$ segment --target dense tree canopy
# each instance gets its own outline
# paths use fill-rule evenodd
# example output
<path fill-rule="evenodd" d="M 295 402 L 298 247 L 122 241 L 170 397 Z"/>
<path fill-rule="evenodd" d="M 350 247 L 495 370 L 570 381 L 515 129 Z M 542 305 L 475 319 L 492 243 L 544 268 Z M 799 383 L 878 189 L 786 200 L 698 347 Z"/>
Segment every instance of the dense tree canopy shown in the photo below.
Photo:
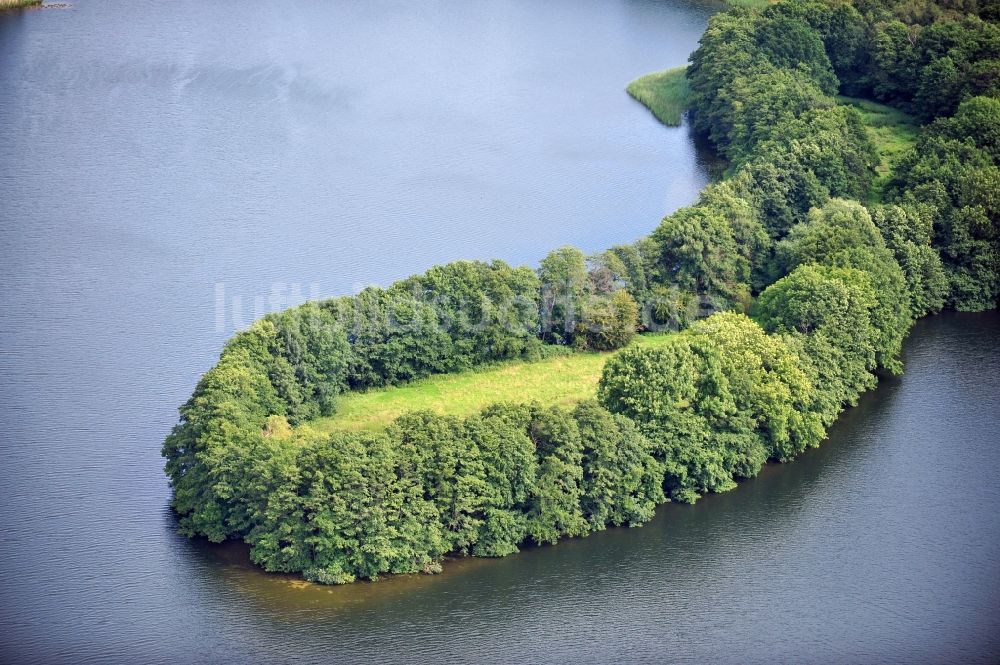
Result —
<path fill-rule="evenodd" d="M 599 391 L 600 400 L 607 408 L 635 420 L 653 440 L 658 458 L 668 468 L 666 486 L 676 500 L 692 500 L 699 492 L 728 490 L 735 478 L 756 476 L 766 459 L 786 461 L 811 446 L 817 445 L 823 434 L 819 416 L 813 407 L 812 386 L 799 366 L 798 356 L 777 337 L 768 336 L 761 327 L 743 315 L 721 312 L 692 326 L 689 330 L 676 336 L 668 346 L 654 349 L 631 349 L 621 352 L 606 364 Z"/>
<path fill-rule="evenodd" d="M 932 123 L 921 138 L 915 150 L 902 159 L 888 188 L 889 200 L 921 211 L 932 223 L 933 245 L 938 249 L 948 281 L 948 303 L 957 309 L 979 310 L 996 306 L 1000 295 L 1000 164 L 997 160 L 997 137 L 1000 133 L 1000 103 L 996 99 L 974 98 L 962 104 L 956 116 Z"/>
<path fill-rule="evenodd" d="M 542 288 L 541 304 L 542 310 L 542 333 L 545 338 L 556 343 L 566 343 L 571 342 L 578 322 L 582 315 L 584 299 L 587 293 L 588 279 L 586 260 L 582 251 L 573 247 L 566 246 L 550 252 L 541 262 L 539 272 Z"/>
<path fill-rule="evenodd" d="M 825 425 L 830 425 L 845 405 L 853 405 L 861 393 L 874 387 L 876 379 L 877 353 L 880 337 L 876 315 L 878 301 L 869 276 L 866 272 L 852 268 L 840 268 L 809 263 L 800 266 L 767 288 L 755 302 L 754 317 L 767 332 L 783 336 L 789 346 L 797 351 L 814 391 L 813 407 Z"/>
<path fill-rule="evenodd" d="M 933 231 L 929 209 L 925 207 L 890 205 L 878 205 L 871 209 L 873 220 L 904 273 L 911 300 L 911 308 L 915 318 L 940 311 L 944 305 L 949 291 L 948 280 L 939 254 L 931 246 Z"/>
<path fill-rule="evenodd" d="M 875 291 L 877 303 L 873 312 L 877 332 L 876 355 L 879 366 L 897 374 L 902 368 L 898 358 L 903 341 L 912 321 L 912 311 L 904 274 L 885 244 L 866 209 L 859 204 L 843 200 L 831 200 L 825 207 L 813 210 L 807 222 L 796 226 L 778 248 L 778 261 L 784 273 L 799 265 L 810 263 L 853 268 L 865 271 Z"/>

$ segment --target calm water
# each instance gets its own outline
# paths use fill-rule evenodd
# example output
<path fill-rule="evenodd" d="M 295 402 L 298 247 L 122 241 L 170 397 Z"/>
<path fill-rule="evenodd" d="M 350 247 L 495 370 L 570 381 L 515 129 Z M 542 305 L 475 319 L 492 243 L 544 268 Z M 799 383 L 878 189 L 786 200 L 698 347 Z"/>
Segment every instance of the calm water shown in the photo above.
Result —
<path fill-rule="evenodd" d="M 694 1 L 298 2 L 175 2 L 78 0 L 73 7 L 0 15 L 0 658 L 45 662 L 443 661 L 915 661 L 996 660 L 1000 652 L 1000 495 L 993 471 L 1000 466 L 1000 316 L 944 316 L 919 324 L 907 347 L 908 374 L 885 384 L 842 420 L 823 449 L 694 507 L 667 506 L 646 529 L 617 530 L 500 560 L 454 562 L 438 577 L 408 577 L 330 589 L 252 570 L 242 549 L 189 541 L 175 535 L 158 449 L 181 404 L 234 328 L 268 309 L 388 281 L 451 259 L 497 257 L 530 264 L 562 242 L 593 251 L 646 234 L 665 212 L 694 200 L 708 170 L 686 129 L 664 129 L 621 90 L 636 75 L 685 61 L 716 5 Z"/>

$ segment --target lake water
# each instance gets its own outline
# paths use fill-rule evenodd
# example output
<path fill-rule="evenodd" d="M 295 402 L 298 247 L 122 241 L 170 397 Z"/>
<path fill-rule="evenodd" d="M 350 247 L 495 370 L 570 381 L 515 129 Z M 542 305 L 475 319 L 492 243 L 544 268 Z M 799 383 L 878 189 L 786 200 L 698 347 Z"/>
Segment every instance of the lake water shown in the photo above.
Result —
<path fill-rule="evenodd" d="M 691 1 L 499 0 L 492 2 L 175 2 L 78 0 L 71 7 L 0 14 L 0 660 L 17 662 L 552 661 L 993 661 L 1000 657 L 1000 396 L 999 315 L 945 315 L 918 324 L 906 347 L 907 375 L 885 383 L 840 421 L 822 449 L 693 507 L 667 506 L 643 529 L 614 530 L 506 559 L 449 562 L 444 573 L 326 589 L 250 568 L 243 548 L 186 540 L 175 533 L 159 448 L 177 410 L 233 330 L 268 309 L 384 283 L 450 259 L 495 257 L 533 264 L 552 247 L 569 242 L 591 252 L 647 234 L 664 213 L 693 201 L 708 179 L 708 162 L 685 128 L 664 129 L 622 89 L 641 73 L 684 63 L 717 4 Z"/>

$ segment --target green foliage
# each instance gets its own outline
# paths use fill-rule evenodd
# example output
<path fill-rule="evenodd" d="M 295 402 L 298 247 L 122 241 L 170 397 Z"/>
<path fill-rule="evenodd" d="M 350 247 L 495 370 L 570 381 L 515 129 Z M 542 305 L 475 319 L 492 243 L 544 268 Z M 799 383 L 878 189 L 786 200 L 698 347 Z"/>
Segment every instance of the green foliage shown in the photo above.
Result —
<path fill-rule="evenodd" d="M 810 208 L 821 205 L 831 196 L 858 196 L 867 192 L 876 162 L 874 149 L 857 114 L 836 107 L 831 95 L 837 88 L 824 40 L 843 51 L 837 58 L 854 61 L 858 47 L 857 14 L 814 10 L 811 3 L 780 3 L 759 14 L 736 10 L 713 16 L 689 67 L 695 127 L 709 137 L 733 162 L 730 184 L 735 195 L 753 206 L 772 240 L 782 238 L 794 224 L 803 221 Z M 754 279 L 754 291 L 764 287 L 771 278 L 758 270 Z M 821 30 L 809 23 L 822 14 Z M 837 30 L 845 26 L 855 26 L 844 36 Z"/>
<path fill-rule="evenodd" d="M 259 499 L 249 536 L 254 561 L 271 571 L 301 571 L 307 579 L 323 583 L 347 583 L 359 578 L 376 579 L 384 573 L 437 572 L 441 556 L 447 552 L 499 557 L 516 552 L 525 541 L 548 543 L 612 525 L 639 524 L 651 518 L 656 503 L 663 502 L 661 469 L 652 455 L 652 444 L 629 420 L 613 415 L 591 400 L 571 411 L 534 405 L 496 404 L 465 420 L 418 411 L 401 417 L 384 433 L 335 433 L 269 449 L 268 454 L 251 455 L 255 465 L 243 485 Z"/>
<path fill-rule="evenodd" d="M 550 252 L 542 261 L 539 271 L 541 283 L 541 312 L 542 338 L 551 343 L 570 344 L 580 350 L 607 351 L 625 346 L 632 340 L 639 326 L 639 308 L 633 296 L 625 290 L 626 283 L 634 282 L 643 290 L 646 286 L 645 272 L 641 259 L 633 247 L 619 247 L 586 259 L 580 250 L 567 246 Z"/>
<path fill-rule="evenodd" d="M 656 273 L 658 281 L 674 285 L 687 292 L 724 298 L 728 303 L 744 303 L 749 297 L 750 263 L 737 244 L 732 228 L 725 216 L 709 206 L 696 206 L 681 209 L 663 220 L 651 237 L 657 249 Z"/>
<path fill-rule="evenodd" d="M 713 311 L 732 309 L 743 311 L 748 307 L 751 291 L 764 284 L 772 245 L 757 208 L 739 194 L 729 181 L 708 186 L 696 206 L 681 209 L 664 219 L 654 233 L 639 244 L 645 263 L 648 288 L 643 322 L 648 328 L 662 325 L 684 327 L 697 318 Z"/>
<path fill-rule="evenodd" d="M 202 379 L 188 403 L 180 409 L 180 422 L 162 446 L 182 531 L 190 535 L 204 535 L 215 541 L 249 532 L 253 510 L 242 503 L 238 490 L 264 435 L 272 436 L 276 422 L 268 416 L 281 416 L 293 424 L 333 413 L 338 395 L 346 389 L 398 383 L 431 374 L 462 369 L 486 362 L 538 355 L 538 278 L 530 268 L 513 269 L 501 262 L 456 262 L 397 283 L 388 289 L 367 289 L 356 297 L 307 304 L 265 317 L 227 343 L 218 363 Z"/>
<path fill-rule="evenodd" d="M 753 316 L 768 333 L 792 333 L 811 334 L 821 331 L 828 331 L 837 336 L 838 345 L 850 348 L 869 358 L 865 369 L 874 370 L 875 363 L 871 324 L 871 310 L 876 306 L 876 297 L 866 273 L 852 268 L 837 268 L 811 263 L 799 266 L 788 275 L 768 287 L 755 302 Z"/>
<path fill-rule="evenodd" d="M 914 318 L 941 311 L 948 296 L 949 284 L 939 255 L 931 246 L 933 229 L 928 210 L 894 205 L 874 206 L 871 211 L 873 220 L 884 238 L 886 245 L 893 253 L 905 276 Z"/>
<path fill-rule="evenodd" d="M 457 418 L 437 415 L 429 412 L 413 412 L 397 419 L 387 432 L 396 449 L 403 451 L 414 467 L 412 471 L 419 478 L 426 497 L 433 502 L 437 511 L 440 529 L 446 544 L 446 550 L 467 553 L 476 539 L 483 522 L 482 511 L 489 498 L 485 466 L 478 449 L 468 444 L 464 423 Z"/>
<path fill-rule="evenodd" d="M 595 298 L 586 306 L 584 319 L 578 326 L 576 336 L 577 344 L 584 349 L 596 351 L 609 351 L 627 346 L 634 339 L 639 323 L 639 308 L 633 297 L 624 288 L 614 292 L 610 297 Z"/>
<path fill-rule="evenodd" d="M 447 371 L 462 360 L 454 346 L 452 337 L 439 325 L 433 305 L 411 292 L 390 291 L 370 286 L 354 298 L 328 304 L 340 319 L 350 321 L 349 332 L 353 352 L 349 378 L 352 389 L 395 384 L 428 375 Z"/>
<path fill-rule="evenodd" d="M 535 487 L 529 503 L 527 530 L 533 541 L 538 544 L 554 543 L 563 536 L 581 536 L 588 532 L 588 524 L 584 517 L 581 505 L 583 476 L 583 448 L 578 427 L 574 418 L 567 412 L 557 409 L 534 409 L 529 425 L 529 433 L 536 450 L 539 464 Z"/>
<path fill-rule="evenodd" d="M 719 370 L 726 383 L 713 386 L 715 393 L 704 407 L 704 413 L 713 415 L 710 425 L 714 433 L 722 438 L 718 449 L 723 452 L 727 465 L 736 477 L 751 477 L 757 474 L 764 458 L 760 451 L 766 452 L 766 458 L 787 461 L 808 448 L 817 446 L 824 433 L 812 409 L 812 387 L 799 365 L 799 358 L 778 338 L 768 336 L 759 325 L 744 315 L 732 313 L 719 313 L 692 326 L 691 331 L 704 337 L 712 346 L 719 361 Z"/>
<path fill-rule="evenodd" d="M 281 414 L 285 407 L 267 377 L 268 350 L 275 337 L 273 327 L 262 321 L 235 337 L 227 344 L 217 365 L 203 376 L 190 399 L 180 410 L 180 422 L 166 439 L 162 451 L 167 460 L 166 470 L 174 489 L 173 509 L 178 513 L 181 531 L 188 535 L 203 535 L 215 542 L 221 542 L 232 532 L 230 507 L 226 500 L 224 469 L 215 469 L 214 462 L 232 459 L 231 451 L 252 447 L 259 438 L 264 421 L 270 414 Z"/>
<path fill-rule="evenodd" d="M 954 140 L 972 140 L 977 148 L 989 154 L 995 163 L 1000 162 L 1000 98 L 979 96 L 970 98 L 960 104 L 954 116 L 937 119 L 928 130 L 931 135 Z"/>
<path fill-rule="evenodd" d="M 566 347 L 548 346 L 546 350 L 553 353 L 550 357 L 534 362 L 515 361 L 456 373 L 432 376 L 400 386 L 345 394 L 339 402 L 337 414 L 304 423 L 298 429 L 321 433 L 342 430 L 383 431 L 396 418 L 412 411 L 431 411 L 437 414 L 469 417 L 494 402 L 537 402 L 571 408 L 581 401 L 594 398 L 603 366 L 610 356 L 609 352 L 589 353 L 574 353 Z M 670 333 L 637 335 L 632 344 L 644 346 L 656 346 L 664 343 Z"/>
<path fill-rule="evenodd" d="M 484 461 L 489 493 L 478 538 L 472 549 L 475 556 L 504 556 L 516 552 L 528 533 L 527 513 L 538 473 L 538 464 L 534 444 L 528 435 L 531 410 L 525 406 L 495 405 L 484 410 L 481 416 L 469 419 L 467 426 L 471 440 L 480 452 Z"/>
<path fill-rule="evenodd" d="M 534 272 L 527 268 L 512 268 L 499 260 L 491 263 L 460 261 L 433 268 L 426 273 L 397 282 L 387 289 L 370 287 L 353 298 L 334 299 L 321 304 L 337 321 L 345 324 L 352 350 L 348 381 L 353 389 L 396 384 L 432 374 L 462 370 L 487 362 L 530 356 L 537 348 L 539 282 Z"/>
<path fill-rule="evenodd" d="M 962 100 L 978 95 L 996 96 L 1000 91 L 1000 26 L 971 15 L 959 17 L 942 13 L 923 16 L 904 13 L 888 20 L 874 22 L 870 64 L 867 82 L 872 94 L 881 101 L 900 106 L 925 121 L 953 113 Z"/>
<path fill-rule="evenodd" d="M 827 95 L 835 94 L 840 84 L 834 72 L 821 35 L 804 19 L 777 8 L 764 12 L 764 20 L 756 34 L 756 40 L 762 55 L 779 70 L 791 72 L 801 71 Z M 775 96 L 784 96 L 780 91 Z"/>
<path fill-rule="evenodd" d="M 858 203 L 846 200 L 832 200 L 820 208 L 813 209 L 806 223 L 795 226 L 788 237 L 780 243 L 777 249 L 777 259 L 785 274 L 796 266 L 809 262 L 826 263 L 831 262 L 842 253 L 859 248 L 884 246 L 881 236 L 866 209 Z"/>
<path fill-rule="evenodd" d="M 783 13 L 774 8 L 759 14 L 742 10 L 735 10 L 713 16 L 697 50 L 692 55 L 688 75 L 691 87 L 691 102 L 695 112 L 695 127 L 709 136 L 728 157 L 747 157 L 757 143 L 777 134 L 778 125 L 784 120 L 796 117 L 805 110 L 833 105 L 828 95 L 836 92 L 838 84 L 819 34 L 800 18 Z"/>
<path fill-rule="evenodd" d="M 772 4 L 777 0 L 726 0 L 726 3 L 731 6 L 737 7 L 756 8 L 762 8 Z"/>
<path fill-rule="evenodd" d="M 859 78 L 868 57 L 869 25 L 864 16 L 851 3 L 820 0 L 784 1 L 769 10 L 767 15 L 793 17 L 808 24 L 822 41 L 823 47 L 833 69 L 840 81 L 841 89 L 855 95 L 862 84 Z M 822 64 L 821 58 L 816 53 L 811 59 L 815 67 Z M 822 76 L 822 68 L 818 73 Z"/>
<path fill-rule="evenodd" d="M 763 288 L 766 268 L 773 252 L 773 244 L 761 217 L 761 211 L 753 206 L 748 199 L 741 197 L 731 182 L 722 182 L 710 185 L 704 189 L 697 204 L 709 213 L 724 218 L 736 244 L 736 250 L 741 258 L 733 260 L 737 269 L 733 274 L 735 287 L 731 292 L 734 302 L 739 303 L 744 293 L 742 283 L 748 283 L 755 292 Z"/>
<path fill-rule="evenodd" d="M 662 486 L 662 470 L 652 455 L 653 444 L 630 419 L 612 414 L 594 401 L 584 401 L 572 412 L 578 429 L 583 451 L 583 470 L 581 508 L 590 530 L 601 530 L 607 525 L 639 525 L 651 519 L 656 505 L 665 501 Z"/>
<path fill-rule="evenodd" d="M 722 146 L 726 155 L 735 160 L 739 160 L 751 154 L 759 143 L 777 135 L 785 122 L 795 119 L 808 110 L 832 107 L 832 101 L 804 71 L 793 69 L 766 68 L 753 71 L 746 76 L 736 77 L 726 94 L 732 97 L 731 127 Z"/>
<path fill-rule="evenodd" d="M 775 240 L 784 237 L 792 226 L 804 220 L 809 210 L 826 202 L 830 195 L 829 190 L 813 171 L 802 167 L 791 152 L 776 153 L 768 158 L 754 159 L 743 164 L 729 181 L 737 195 L 746 200 L 759 212 L 770 239 Z"/>
<path fill-rule="evenodd" d="M 691 90 L 691 105 L 695 112 L 693 118 L 695 129 L 705 134 L 717 145 L 725 146 L 732 127 L 733 105 L 734 98 L 729 93 L 736 78 L 741 75 L 746 76 L 765 61 L 760 53 L 754 35 L 761 19 L 758 13 L 743 9 L 736 9 L 713 15 L 700 41 L 700 47 L 690 56 L 687 74 Z"/>
<path fill-rule="evenodd" d="M 734 478 L 755 476 L 766 459 L 787 460 L 809 447 L 817 445 L 823 434 L 819 416 L 812 407 L 812 386 L 799 365 L 799 357 L 777 337 L 770 337 L 746 316 L 722 312 L 694 325 L 689 331 L 671 338 L 671 343 L 656 349 L 628 349 L 606 364 L 599 390 L 600 401 L 609 409 L 637 421 L 656 442 L 657 455 L 666 468 L 682 469 L 667 473 L 666 488 L 676 499 L 689 500 L 697 493 L 732 488 Z"/>
<path fill-rule="evenodd" d="M 986 110 L 995 109 L 994 104 L 978 102 L 965 107 L 965 111 L 953 119 L 932 125 L 921 138 L 915 151 L 901 161 L 887 189 L 888 200 L 923 210 L 933 221 L 933 244 L 939 251 L 949 283 L 949 304 L 957 309 L 974 311 L 996 307 L 1000 291 L 1000 168 L 991 153 L 996 153 L 990 137 L 994 133 L 989 123 L 985 124 L 980 148 L 973 136 L 957 138 L 962 132 L 974 129 L 972 122 Z"/>
<path fill-rule="evenodd" d="M 878 302 L 873 312 L 875 328 L 878 332 L 875 348 L 879 366 L 893 373 L 899 373 L 902 368 L 899 358 L 902 342 L 909 329 L 912 318 L 910 296 L 903 273 L 865 208 L 858 203 L 837 199 L 810 213 L 808 221 L 793 228 L 788 237 L 780 243 L 777 252 L 777 261 L 782 273 L 786 274 L 799 265 L 815 263 L 831 266 L 855 268 L 867 272 Z"/>
<path fill-rule="evenodd" d="M 804 111 L 796 117 L 787 117 L 773 132 L 774 136 L 754 148 L 750 157 L 737 162 L 735 175 L 730 181 L 734 191 L 760 211 L 760 216 L 770 237 L 779 240 L 796 224 L 804 220 L 809 210 L 825 203 L 831 196 L 864 197 L 869 190 L 877 161 L 874 145 L 869 139 L 860 116 L 850 108 L 824 107 Z M 762 288 L 761 282 L 770 282 L 773 277 L 759 277 L 754 281 Z"/>
<path fill-rule="evenodd" d="M 646 257 L 650 252 L 646 247 L 651 243 L 645 238 L 632 245 L 620 245 L 613 247 L 604 254 L 609 259 L 614 256 L 617 271 L 614 275 L 614 279 L 620 282 L 627 291 L 640 303 L 646 302 L 651 294 L 651 287 L 646 264 Z"/>
<path fill-rule="evenodd" d="M 568 246 L 564 246 L 549 253 L 540 263 L 539 276 L 541 284 L 541 327 L 543 338 L 554 343 L 570 343 L 572 339 L 583 311 L 583 304 L 587 289 L 588 279 L 586 260 L 583 253 L 578 249 Z"/>
<path fill-rule="evenodd" d="M 33 6 L 39 6 L 42 4 L 42 0 L 0 0 L 0 11 L 9 10 Z"/>
<path fill-rule="evenodd" d="M 855 404 L 859 395 L 875 386 L 876 350 L 880 340 L 876 317 L 877 297 L 867 273 L 851 268 L 837 268 L 810 263 L 802 265 L 764 290 L 755 304 L 753 316 L 768 333 L 782 335 L 788 345 L 796 351 L 814 390 L 813 408 L 818 413 L 824 426 L 831 424 L 844 406 Z"/>
<path fill-rule="evenodd" d="M 833 197 L 862 199 L 867 195 L 878 160 L 875 146 L 870 139 L 861 115 L 852 108 L 840 106 L 810 109 L 782 123 L 772 138 L 755 151 L 775 162 L 779 156 L 785 156 L 800 169 L 813 173 Z"/>
<path fill-rule="evenodd" d="M 268 570 L 301 570 L 307 579 L 328 583 L 343 583 L 359 578 L 377 579 L 379 574 L 432 570 L 438 557 L 447 550 L 438 525 L 438 513 L 433 503 L 426 499 L 409 448 L 393 446 L 386 435 L 365 435 L 341 433 L 303 448 L 298 461 L 299 473 L 294 502 L 297 519 L 283 538 L 276 538 L 273 529 L 264 528 L 254 542 L 251 556 Z"/>
<path fill-rule="evenodd" d="M 345 389 L 351 352 L 346 333 L 328 310 L 321 309 L 316 303 L 308 303 L 266 318 L 274 325 L 275 337 L 270 354 L 272 358 L 269 375 L 272 383 L 285 403 L 289 420 L 293 423 L 333 413 L 336 396 Z"/>

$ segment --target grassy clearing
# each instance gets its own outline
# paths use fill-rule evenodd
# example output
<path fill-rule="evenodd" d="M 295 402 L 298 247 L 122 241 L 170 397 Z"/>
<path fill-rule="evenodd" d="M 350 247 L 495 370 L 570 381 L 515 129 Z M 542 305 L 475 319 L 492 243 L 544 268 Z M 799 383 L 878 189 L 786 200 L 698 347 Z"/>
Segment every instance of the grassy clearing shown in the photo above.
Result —
<path fill-rule="evenodd" d="M 891 107 L 861 98 L 838 96 L 839 103 L 853 106 L 861 112 L 870 137 L 874 143 L 880 160 L 876 170 L 876 175 L 869 198 L 872 203 L 881 201 L 884 187 L 890 177 L 893 166 L 902 155 L 913 148 L 917 140 L 919 126 L 911 116 Z"/>
<path fill-rule="evenodd" d="M 366 392 L 349 393 L 339 401 L 336 415 L 315 420 L 301 426 L 318 432 L 376 430 L 384 428 L 400 415 L 414 410 L 428 410 L 445 415 L 468 416 L 493 403 L 538 401 L 547 405 L 570 406 L 583 400 L 594 397 L 603 366 L 613 352 L 605 353 L 578 353 L 529 363 L 523 362 L 510 363 L 466 372 L 434 376 L 402 386 Z M 640 335 L 632 344 L 650 347 L 662 345 L 671 333 Z"/>
<path fill-rule="evenodd" d="M 664 124 L 670 126 L 679 126 L 682 122 L 684 112 L 688 107 L 690 88 L 685 76 L 686 66 L 684 66 L 645 75 L 631 82 L 626 89 L 629 95 L 644 105 Z"/>

